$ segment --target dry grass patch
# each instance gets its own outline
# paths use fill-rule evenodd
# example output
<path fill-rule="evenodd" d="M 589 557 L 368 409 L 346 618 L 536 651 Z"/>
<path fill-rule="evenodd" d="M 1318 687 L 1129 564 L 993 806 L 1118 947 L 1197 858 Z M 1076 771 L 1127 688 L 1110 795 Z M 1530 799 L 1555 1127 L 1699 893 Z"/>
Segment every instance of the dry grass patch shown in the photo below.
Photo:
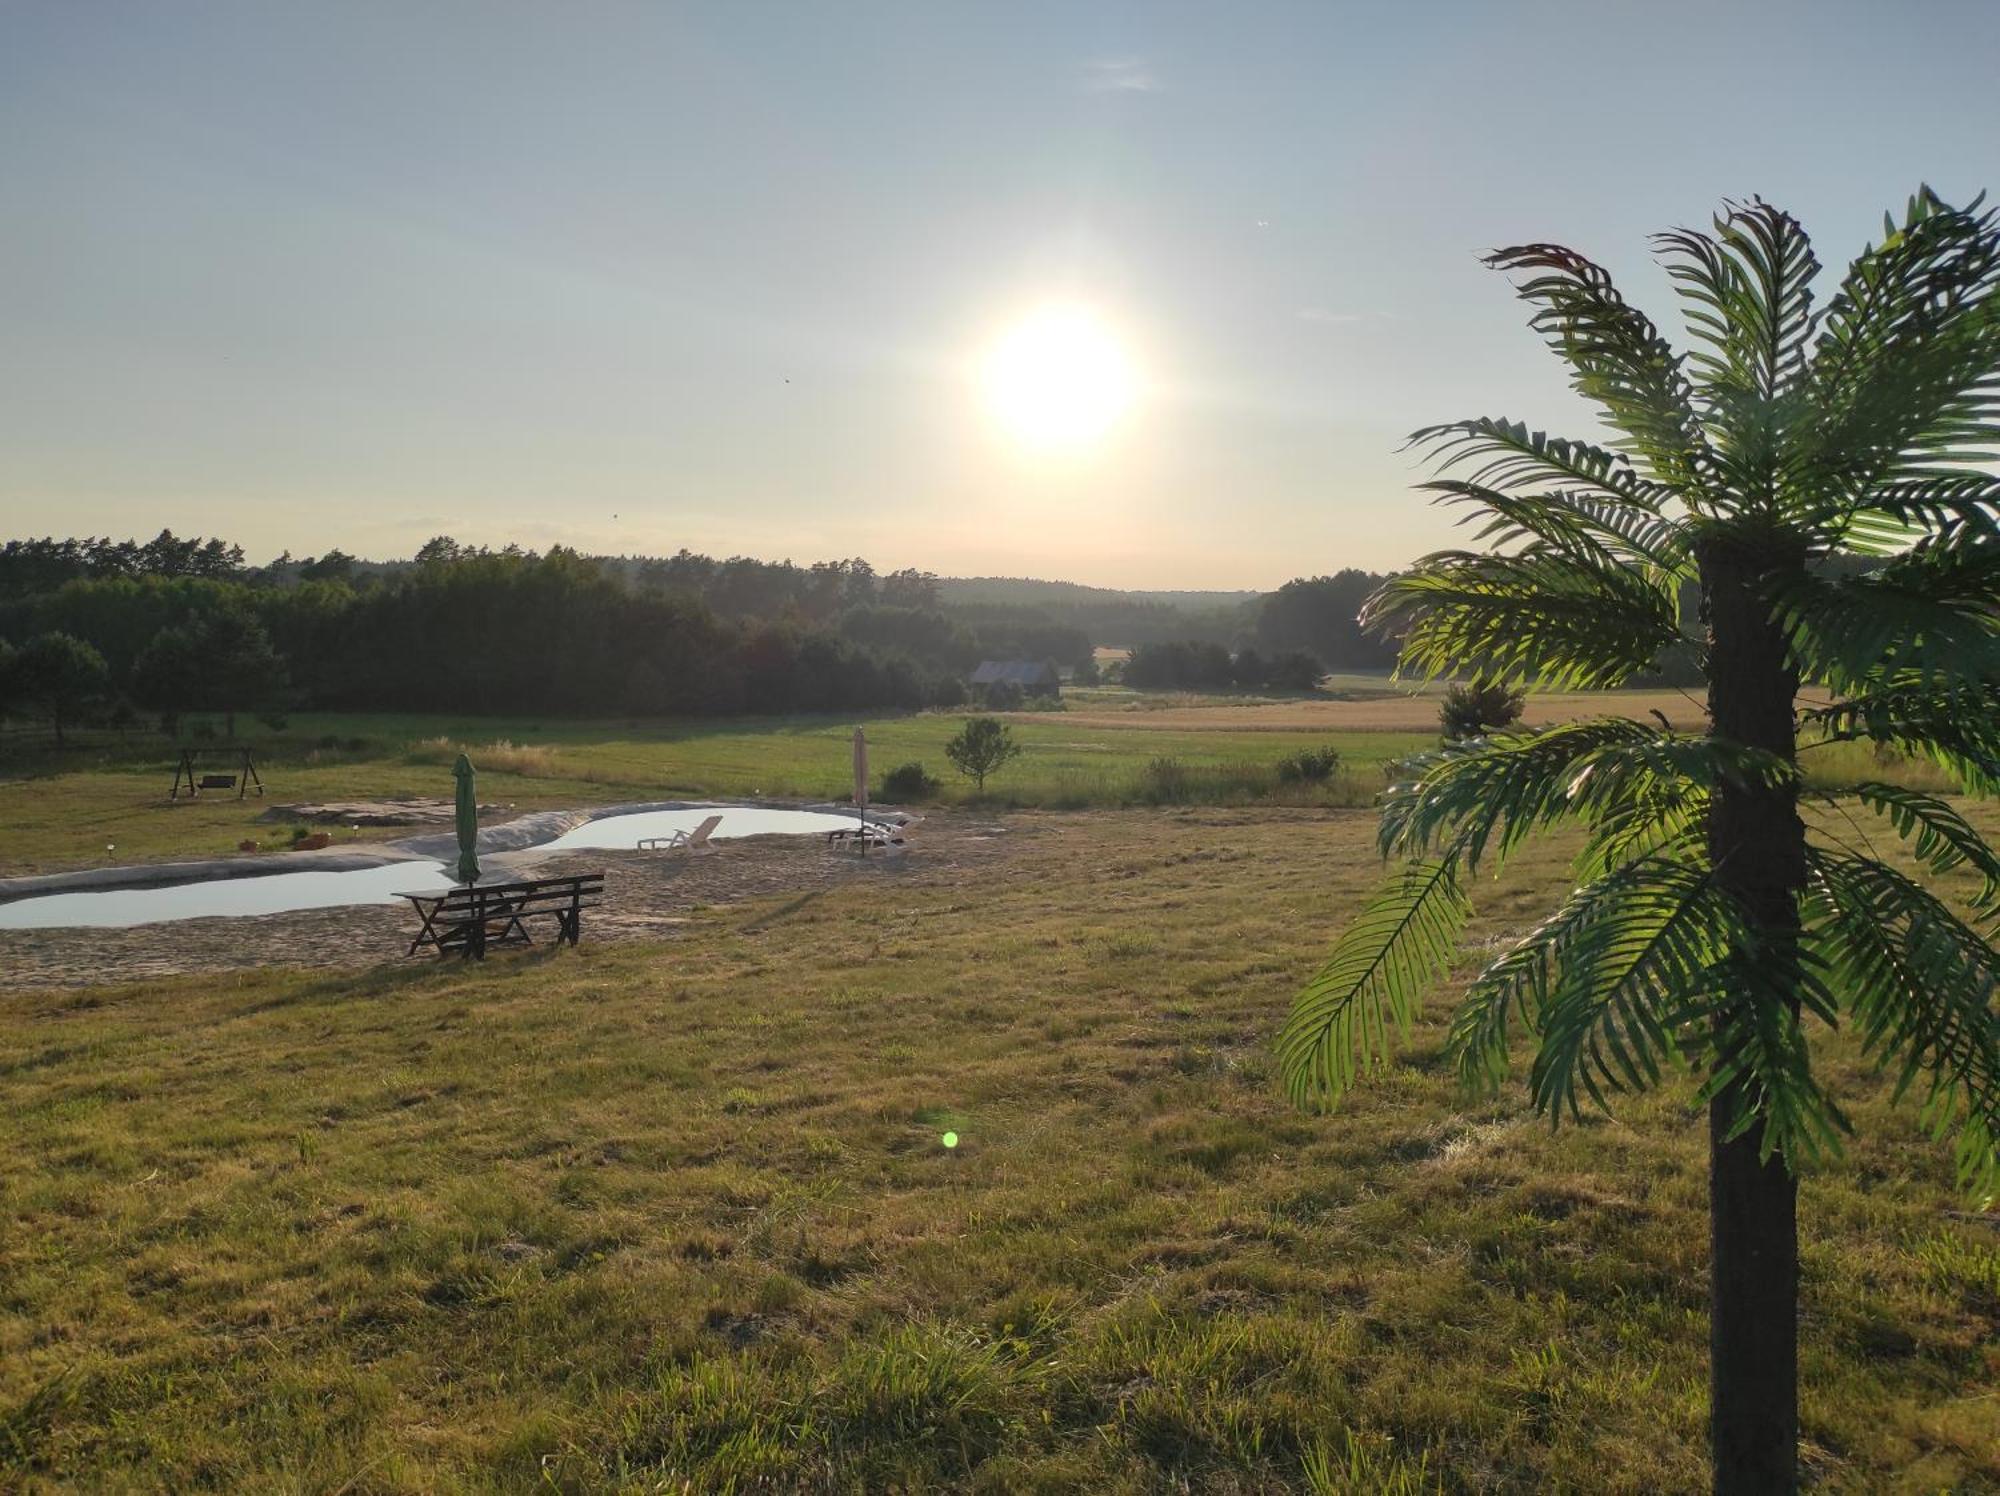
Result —
<path fill-rule="evenodd" d="M 1267 1042 L 1294 989 L 1376 874 L 1367 814 L 1188 811 L 1036 817 L 1033 849 L 948 887 L 876 884 L 707 912 L 680 942 L 329 977 L 265 974 L 0 998 L 0 1075 L 10 1115 L 0 1162 L 0 1483 L 27 1489 L 1037 1491 L 1523 1489 L 1693 1490 L 1704 1484 L 1704 1127 L 1679 1091 L 1552 1135 L 1507 1098 L 1468 1103 L 1439 1062 L 1441 1025 L 1421 1025 L 1398 1064 L 1330 1118 L 1300 1116 L 1277 1094 Z M 1955 1216 L 1946 1160 L 1840 1041 L 1824 1046 L 1837 1090 L 1864 1130 L 1848 1161 L 1807 1181 L 1804 1327 L 1811 1464 L 1834 1489 L 1976 1490 L 2000 1486 L 2000 1363 L 1992 1227 Z M 1488 892 L 1474 944 L 1534 915 L 1560 868 L 1552 857 Z"/>

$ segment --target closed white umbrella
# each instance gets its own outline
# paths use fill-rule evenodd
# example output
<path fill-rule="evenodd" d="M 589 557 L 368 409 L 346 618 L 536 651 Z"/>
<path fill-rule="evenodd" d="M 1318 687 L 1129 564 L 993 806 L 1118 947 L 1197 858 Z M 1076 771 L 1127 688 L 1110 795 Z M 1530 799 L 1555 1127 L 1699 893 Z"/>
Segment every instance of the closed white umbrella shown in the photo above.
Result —
<path fill-rule="evenodd" d="M 853 735 L 853 763 L 854 783 L 853 798 L 862 829 L 862 846 L 866 845 L 865 833 L 868 792 L 868 762 L 867 747 L 863 728 L 856 726 Z"/>

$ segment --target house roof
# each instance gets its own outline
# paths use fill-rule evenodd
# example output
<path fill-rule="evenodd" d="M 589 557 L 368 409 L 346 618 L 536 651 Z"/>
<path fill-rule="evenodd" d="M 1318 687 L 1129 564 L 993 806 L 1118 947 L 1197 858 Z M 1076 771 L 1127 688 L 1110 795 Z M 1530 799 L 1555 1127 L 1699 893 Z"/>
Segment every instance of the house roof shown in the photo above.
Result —
<path fill-rule="evenodd" d="M 984 685 L 1009 682 L 1025 686 L 1058 683 L 1059 677 L 1045 662 L 1023 660 L 989 661 L 980 662 L 970 678 L 973 685 Z"/>

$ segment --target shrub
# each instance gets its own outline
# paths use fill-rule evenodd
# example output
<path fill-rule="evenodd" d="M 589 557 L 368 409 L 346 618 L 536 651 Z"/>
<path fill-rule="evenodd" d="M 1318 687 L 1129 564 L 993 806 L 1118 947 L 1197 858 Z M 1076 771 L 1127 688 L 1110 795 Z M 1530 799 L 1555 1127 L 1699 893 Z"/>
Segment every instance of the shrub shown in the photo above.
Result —
<path fill-rule="evenodd" d="M 1020 683 L 1015 681 L 994 681 L 983 687 L 983 701 L 989 710 L 1004 711 L 1016 711 L 1022 709 L 1025 701 L 1025 693 Z"/>
<path fill-rule="evenodd" d="M 911 761 L 888 771 L 882 780 L 881 795 L 887 801 L 919 801 L 931 798 L 942 788 L 941 781 L 927 772 L 920 761 Z"/>
<path fill-rule="evenodd" d="M 1450 741 L 1481 736 L 1513 724 L 1522 716 L 1525 693 L 1491 681 L 1475 681 L 1470 684 L 1454 684 L 1447 690 L 1440 707 L 1440 723 L 1445 738 Z"/>
<path fill-rule="evenodd" d="M 1315 749 L 1305 749 L 1281 759 L 1277 765 L 1277 776 L 1281 783 L 1323 783 L 1330 779 L 1338 768 L 1340 756 L 1336 748 L 1328 745 Z"/>

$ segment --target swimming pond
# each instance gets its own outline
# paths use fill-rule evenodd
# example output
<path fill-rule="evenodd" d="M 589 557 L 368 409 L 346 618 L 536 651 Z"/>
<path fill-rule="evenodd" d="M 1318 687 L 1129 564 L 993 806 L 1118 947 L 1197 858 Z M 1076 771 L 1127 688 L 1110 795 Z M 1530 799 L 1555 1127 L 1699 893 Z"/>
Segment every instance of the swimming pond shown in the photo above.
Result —
<path fill-rule="evenodd" d="M 442 863 L 405 861 L 363 869 L 337 872 L 309 871 L 216 879 L 146 888 L 49 894 L 0 904 L 0 929 L 67 927 L 123 927 L 204 917 L 252 916 L 356 905 L 395 903 L 397 893 L 440 891 L 452 883 Z"/>
<path fill-rule="evenodd" d="M 837 813 L 748 806 L 712 806 L 606 815 L 581 824 L 543 846 L 553 850 L 590 849 L 634 849 L 640 840 L 667 837 L 678 831 L 691 832 L 710 816 L 721 815 L 722 821 L 712 835 L 716 840 L 770 834 L 819 835 L 838 829 L 852 830 L 859 822 L 854 812 Z"/>
<path fill-rule="evenodd" d="M 117 928 L 206 917 L 244 917 L 325 908 L 394 903 L 399 893 L 440 891 L 453 883 L 443 863 L 425 860 L 409 860 L 359 870 L 278 872 L 141 888 L 51 893 L 0 904 L 0 930 L 69 927 Z M 774 834 L 815 835 L 856 827 L 856 814 L 754 806 L 699 806 L 607 815 L 579 824 L 534 850 L 633 850 L 640 841 L 693 830 L 711 815 L 723 816 L 712 837 L 722 839 Z"/>

